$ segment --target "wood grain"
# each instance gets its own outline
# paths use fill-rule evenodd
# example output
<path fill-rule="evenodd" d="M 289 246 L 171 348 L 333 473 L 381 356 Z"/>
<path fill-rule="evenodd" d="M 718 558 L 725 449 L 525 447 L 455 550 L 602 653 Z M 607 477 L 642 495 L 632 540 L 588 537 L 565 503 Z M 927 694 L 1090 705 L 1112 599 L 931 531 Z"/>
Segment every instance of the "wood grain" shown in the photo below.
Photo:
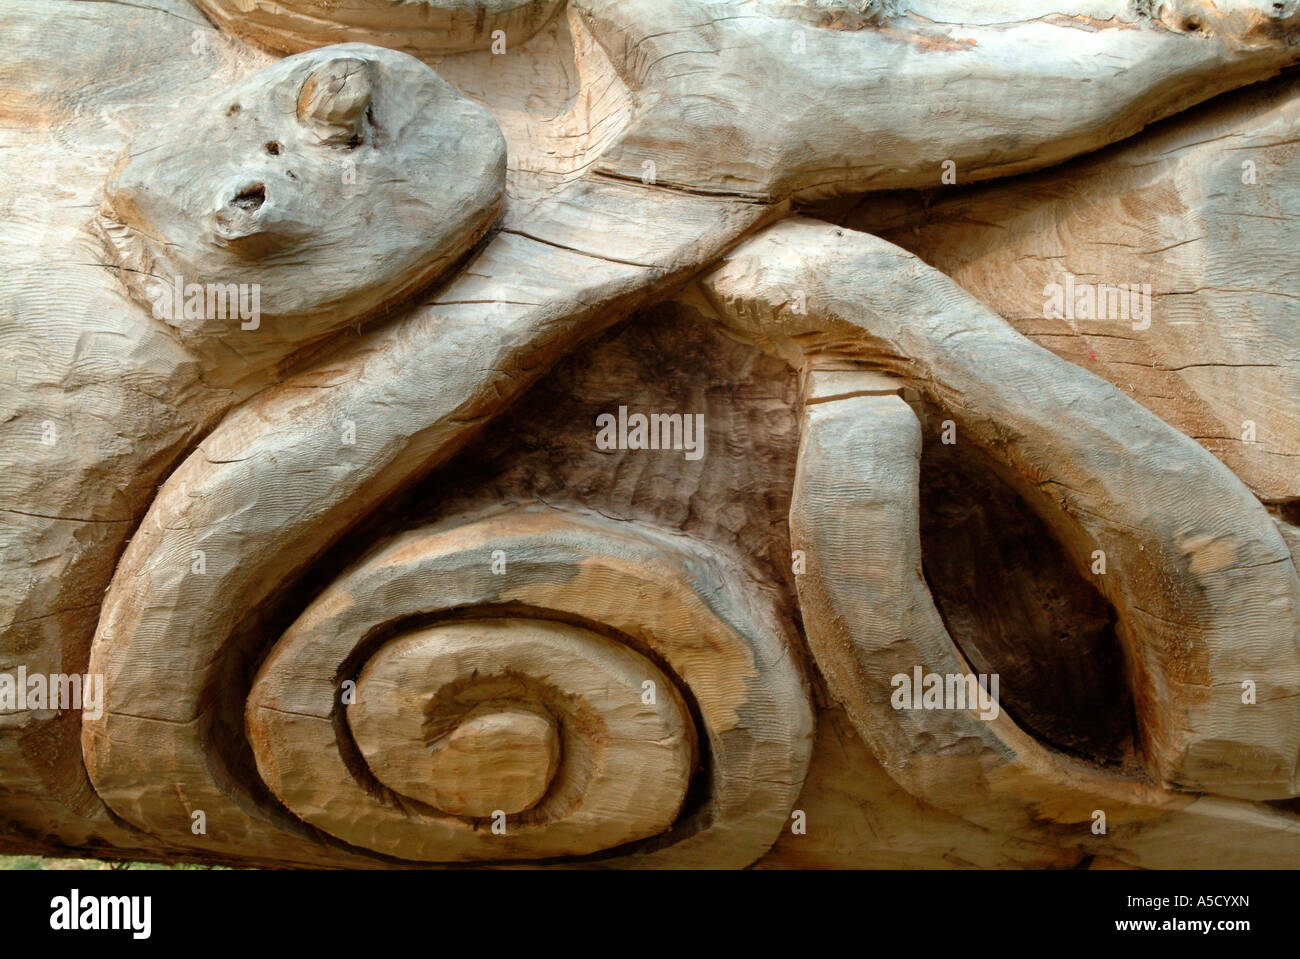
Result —
<path fill-rule="evenodd" d="M 704 294 L 730 328 L 781 355 L 814 364 L 819 357 L 854 359 L 894 372 L 949 411 L 956 430 L 1004 464 L 1007 474 L 1054 528 L 1081 571 L 1089 570 L 1095 549 L 1105 551 L 1110 572 L 1094 579 L 1119 614 L 1133 685 L 1143 754 L 1164 786 L 1259 799 L 1294 795 L 1300 716 L 1293 703 L 1300 672 L 1296 642 L 1300 584 L 1289 550 L 1260 502 L 1210 454 L 1099 379 L 1033 345 L 945 277 L 886 241 L 794 218 L 777 225 L 732 253 L 726 265 L 703 280 Z M 1269 690 L 1249 706 L 1240 694 L 1247 679 Z M 793 291 L 802 291 L 809 305 L 802 313 L 791 308 Z M 864 286 L 862 277 L 875 274 L 891 281 Z"/>
<path fill-rule="evenodd" d="M 1295 91 L 1296 4 L 1013 0 L 674 0 L 134 0 L 130 3 L 12 0 L 1 8 L 0 151 L 12 168 L 0 199 L 0 669 L 103 674 L 105 711 L 0 712 L 0 843 L 14 847 L 286 866 L 423 868 L 455 864 L 629 866 L 1286 864 L 1294 858 L 1300 718 L 1296 344 L 1291 230 Z M 998 719 L 882 706 L 903 660 L 932 670 L 998 672 L 1006 683 Z M 1042 317 L 1041 290 L 1064 269 L 1083 282 L 1150 282 L 1155 303 L 1149 330 Z M 622 410 L 701 417 L 699 457 L 599 444 L 595 424 Z M 178 279 L 226 297 L 257 290 L 256 316 L 156 308 Z M 1087 829 L 1097 806 L 1110 814 L 1108 837 Z"/>

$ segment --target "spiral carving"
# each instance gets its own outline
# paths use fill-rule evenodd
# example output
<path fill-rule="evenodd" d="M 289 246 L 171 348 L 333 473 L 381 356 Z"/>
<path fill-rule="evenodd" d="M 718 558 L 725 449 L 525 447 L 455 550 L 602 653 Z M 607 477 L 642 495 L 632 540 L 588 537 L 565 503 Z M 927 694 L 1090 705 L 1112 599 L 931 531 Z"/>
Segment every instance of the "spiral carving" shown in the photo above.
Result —
<path fill-rule="evenodd" d="M 331 695 L 330 665 L 317 659 L 319 637 L 308 627 L 288 635 L 257 680 L 248 704 L 248 727 L 264 780 L 289 808 L 333 836 L 394 856 L 429 860 L 535 858 L 588 854 L 661 833 L 671 827 L 685 799 L 696 755 L 695 728 L 684 701 L 661 671 L 645 657 L 591 630 L 545 619 L 503 618 L 436 625 L 391 639 L 366 661 L 345 711 L 346 725 L 365 763 L 364 770 L 348 769 L 348 754 L 337 747 L 340 730 L 328 714 L 311 724 L 280 708 L 281 692 L 309 676 L 313 691 Z"/>
<path fill-rule="evenodd" d="M 757 588 L 738 563 L 687 537 L 633 524 L 548 509 L 513 509 L 486 519 L 407 532 L 368 555 L 324 589 L 269 651 L 254 678 L 244 708 L 245 730 L 261 785 L 252 790 L 188 758 L 212 745 L 197 724 L 156 723 L 152 770 L 115 753 L 115 726 L 139 719 L 108 713 L 92 731 L 98 788 L 120 798 L 118 813 L 179 841 L 191 808 L 202 806 L 211 824 L 239 823 L 235 836 L 216 829 L 198 841 L 222 850 L 258 841 L 304 860 L 353 863 L 366 855 L 424 863 L 582 860 L 608 864 L 743 866 L 760 856 L 779 834 L 801 789 L 811 749 L 813 718 L 805 679 L 791 654 L 791 633 L 772 596 Z M 254 806 L 261 786 L 293 817 Z M 294 834 L 296 819 L 320 831 L 315 841 Z M 181 780 L 169 790 L 154 787 L 160 775 Z"/>

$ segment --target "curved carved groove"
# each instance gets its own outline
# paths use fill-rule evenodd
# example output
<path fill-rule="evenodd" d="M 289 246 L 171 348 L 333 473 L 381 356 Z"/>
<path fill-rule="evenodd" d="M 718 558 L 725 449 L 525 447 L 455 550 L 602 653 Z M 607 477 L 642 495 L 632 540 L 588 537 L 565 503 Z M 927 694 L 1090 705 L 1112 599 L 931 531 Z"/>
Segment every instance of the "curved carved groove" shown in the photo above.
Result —
<path fill-rule="evenodd" d="M 694 769 L 695 730 L 681 696 L 653 663 L 599 633 L 555 621 L 509 618 L 447 623 L 395 637 L 368 659 L 351 695 L 340 695 L 331 656 L 346 652 L 335 640 L 356 641 L 360 634 L 349 629 L 322 642 L 335 619 L 313 620 L 311 609 L 278 646 L 260 674 L 248 701 L 248 733 L 265 782 L 292 811 L 339 839 L 398 858 L 432 861 L 528 859 L 587 855 L 662 833 L 676 821 Z M 346 701 L 347 724 L 372 776 L 392 793 L 381 797 L 346 761 L 333 706 Z M 427 579 L 434 564 L 423 563 L 383 575 Z M 336 589 L 364 588 L 373 584 L 349 578 Z M 644 683 L 655 692 L 653 705 L 643 702 Z M 482 553 L 463 559 L 483 567 Z"/>
<path fill-rule="evenodd" d="M 789 220 L 737 248 L 727 264 L 703 280 L 705 293 L 731 327 L 800 365 L 808 355 L 858 360 L 891 370 L 950 409 L 958 431 L 1006 465 L 1028 495 L 1036 500 L 1081 569 L 1089 569 L 1094 549 L 1106 552 L 1109 572 L 1095 578 L 1118 612 L 1131 663 L 1143 752 L 1161 781 L 1172 788 L 1257 799 L 1293 796 L 1300 745 L 1300 582 L 1288 550 L 1263 507 L 1214 456 L 1091 374 L 1030 343 L 948 279 L 886 241 L 808 221 Z M 1240 693 L 1245 679 L 1259 684 L 1259 704 L 1243 705 Z M 790 295 L 795 290 L 807 293 L 807 311 L 791 310 Z"/>
<path fill-rule="evenodd" d="M 366 661 L 346 711 L 349 730 L 376 779 L 396 792 L 463 820 L 516 815 L 530 828 L 544 822 L 547 843 L 570 855 L 583 843 L 593 851 L 663 832 L 674 822 L 696 763 L 695 729 L 684 700 L 654 663 L 596 632 L 558 621 L 518 617 L 447 623 L 395 637 Z M 283 745 L 273 733 L 279 716 L 264 683 L 249 696 L 249 724 L 263 723 L 262 735 L 252 737 L 273 749 Z M 554 824 L 581 803 L 583 821 L 572 836 L 561 838 Z"/>
<path fill-rule="evenodd" d="M 506 209 L 506 226 L 454 282 L 421 305 L 401 324 L 382 328 L 233 412 L 169 478 L 125 551 L 109 588 L 91 652 L 91 670 L 106 675 L 104 715 L 83 717 L 82 742 L 87 771 L 99 797 L 124 818 L 162 836 L 188 830 L 189 810 L 228 807 L 227 791 L 240 792 L 219 756 L 210 756 L 214 703 L 238 626 L 359 519 L 403 485 L 439 466 L 572 346 L 626 314 L 677 278 L 716 258 L 733 236 L 781 210 L 679 196 L 654 199 L 655 209 L 671 206 L 671 222 L 651 236 L 627 212 L 649 198 L 633 187 L 583 181 L 526 210 Z M 244 797 L 238 835 L 198 837 L 201 846 L 235 851 L 240 839 L 272 849 L 287 841 L 284 829 Z M 606 218 L 605 246 L 628 254 L 617 261 L 572 249 L 575 208 L 585 228 L 593 216 Z M 324 853 L 316 843 L 290 843 L 294 856 L 316 863 Z M 195 549 L 207 558 L 204 575 L 191 574 Z M 341 441 L 348 420 L 355 426 L 355 444 Z M 158 785 L 142 786 L 137 772 L 146 768 Z"/>
<path fill-rule="evenodd" d="M 921 428 L 912 409 L 897 395 L 850 395 L 807 406 L 791 514 L 792 544 L 808 553 L 808 570 L 798 581 L 806 631 L 827 681 L 887 770 L 917 796 L 972 821 L 1000 829 L 1049 835 L 1056 841 L 1155 866 L 1167 855 L 1161 828 L 1187 815 L 1202 817 L 1215 842 L 1180 844 L 1176 862 L 1187 867 L 1225 866 L 1225 835 L 1232 834 L 1231 855 L 1244 866 L 1281 842 L 1300 852 L 1300 830 L 1285 816 L 1224 801 L 1197 800 L 1079 762 L 1047 748 L 1020 729 L 1007 713 L 979 701 L 974 671 L 947 632 L 922 575 L 919 523 Z M 959 677 L 961 696 L 956 708 L 916 708 L 909 692 L 900 704 L 895 676 L 914 677 L 918 668 L 924 676 Z M 1107 814 L 1109 836 L 1093 838 L 1089 828 L 1098 806 Z M 1018 677 L 1001 676 L 1002 690 Z"/>
<path fill-rule="evenodd" d="M 771 601 L 745 588 L 745 573 L 702 545 L 632 525 L 551 512 L 512 512 L 474 524 L 409 532 L 368 557 L 328 587 L 291 627 L 264 662 L 247 702 L 248 737 L 265 783 L 292 813 L 359 850 L 423 862 L 488 861 L 588 856 L 653 837 L 649 846 L 624 851 L 640 865 L 745 865 L 766 851 L 786 820 L 802 783 L 811 748 L 812 714 L 805 683 L 791 659 L 786 625 Z M 96 781 L 127 819 L 164 837 L 185 832 L 190 809 L 200 802 L 213 823 L 240 816 L 238 792 L 181 767 L 182 783 L 155 787 L 152 771 L 113 747 L 118 730 L 138 736 L 133 717 L 108 717 L 95 754 Z M 677 819 L 695 771 L 697 747 L 688 699 L 698 710 L 702 751 L 708 756 L 703 804 Z M 301 841 L 284 832 L 265 835 L 281 854 L 309 855 Z M 156 678 L 119 676 L 134 699 Z M 193 744 L 188 762 L 203 759 L 202 744 Z"/>

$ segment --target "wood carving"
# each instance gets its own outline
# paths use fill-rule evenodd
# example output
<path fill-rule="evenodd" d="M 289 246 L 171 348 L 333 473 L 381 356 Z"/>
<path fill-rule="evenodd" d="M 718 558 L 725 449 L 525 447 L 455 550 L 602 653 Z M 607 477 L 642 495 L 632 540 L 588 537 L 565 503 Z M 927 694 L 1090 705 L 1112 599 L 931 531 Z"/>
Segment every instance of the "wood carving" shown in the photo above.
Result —
<path fill-rule="evenodd" d="M 12 0 L 0 12 L 12 53 L 0 84 L 0 141 L 8 161 L 0 297 L 0 785 L 0 847 L 57 854 L 307 867 L 1284 867 L 1300 861 L 1300 292 L 1293 248 L 1300 11 L 1295 3 L 970 0 L 338 0 L 143 0 L 138 4 Z"/>

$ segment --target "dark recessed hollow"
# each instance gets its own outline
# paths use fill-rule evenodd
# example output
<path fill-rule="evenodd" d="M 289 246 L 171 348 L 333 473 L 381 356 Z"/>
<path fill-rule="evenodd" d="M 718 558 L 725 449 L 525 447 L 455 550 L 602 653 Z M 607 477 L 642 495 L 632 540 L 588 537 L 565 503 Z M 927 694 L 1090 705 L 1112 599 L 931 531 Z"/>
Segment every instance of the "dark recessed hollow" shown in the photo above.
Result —
<path fill-rule="evenodd" d="M 233 205 L 248 212 L 254 212 L 262 206 L 266 199 L 266 193 L 264 184 L 256 184 L 243 190 L 233 198 Z"/>
<path fill-rule="evenodd" d="M 1045 522 L 995 472 L 987 458 L 969 443 L 945 446 L 933 435 L 927 437 L 922 460 L 921 521 L 924 573 L 949 632 L 977 673 L 998 673 L 1002 708 L 1025 730 L 1051 747 L 1103 764 L 1122 763 L 1132 752 L 1135 713 L 1112 607 L 1075 568 Z"/>

